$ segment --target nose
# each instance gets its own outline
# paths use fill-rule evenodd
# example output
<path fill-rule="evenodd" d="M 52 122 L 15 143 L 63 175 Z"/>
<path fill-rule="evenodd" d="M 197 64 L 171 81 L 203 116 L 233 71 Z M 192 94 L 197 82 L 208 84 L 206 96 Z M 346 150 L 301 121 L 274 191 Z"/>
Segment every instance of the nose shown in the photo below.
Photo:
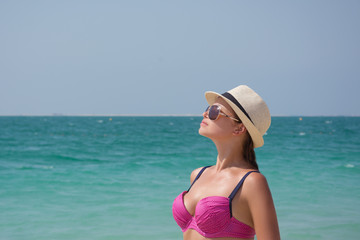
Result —
<path fill-rule="evenodd" d="M 205 110 L 202 115 L 203 115 L 204 118 L 207 118 L 208 116 L 208 110 Z"/>

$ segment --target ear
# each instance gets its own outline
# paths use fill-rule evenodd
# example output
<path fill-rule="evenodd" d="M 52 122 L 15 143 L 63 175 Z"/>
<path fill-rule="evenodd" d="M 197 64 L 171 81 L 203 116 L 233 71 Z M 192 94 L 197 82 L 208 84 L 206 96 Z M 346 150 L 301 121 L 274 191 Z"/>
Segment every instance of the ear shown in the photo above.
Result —
<path fill-rule="evenodd" d="M 237 125 L 234 130 L 233 133 L 233 135 L 239 135 L 243 134 L 247 131 L 244 125 L 242 124 L 237 124 Z"/>

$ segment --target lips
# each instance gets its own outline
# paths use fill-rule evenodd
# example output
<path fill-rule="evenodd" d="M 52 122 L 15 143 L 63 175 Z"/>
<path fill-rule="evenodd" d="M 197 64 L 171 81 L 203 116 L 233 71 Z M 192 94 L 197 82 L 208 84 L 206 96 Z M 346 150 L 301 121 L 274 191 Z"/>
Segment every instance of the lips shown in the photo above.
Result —
<path fill-rule="evenodd" d="M 205 126 L 209 125 L 204 121 L 202 121 L 200 125 Z"/>

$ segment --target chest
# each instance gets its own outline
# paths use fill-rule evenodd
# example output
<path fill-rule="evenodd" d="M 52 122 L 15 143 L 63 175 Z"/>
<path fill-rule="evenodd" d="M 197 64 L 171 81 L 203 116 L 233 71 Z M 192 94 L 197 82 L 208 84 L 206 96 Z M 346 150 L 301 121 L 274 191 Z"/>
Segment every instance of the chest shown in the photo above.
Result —
<path fill-rule="evenodd" d="M 209 197 L 220 197 L 227 198 L 230 194 L 236 185 L 236 179 L 225 178 L 219 179 L 221 178 L 215 178 L 203 177 L 205 178 L 200 178 L 184 196 L 184 203 L 185 207 L 190 214 L 194 215 L 199 202 Z"/>

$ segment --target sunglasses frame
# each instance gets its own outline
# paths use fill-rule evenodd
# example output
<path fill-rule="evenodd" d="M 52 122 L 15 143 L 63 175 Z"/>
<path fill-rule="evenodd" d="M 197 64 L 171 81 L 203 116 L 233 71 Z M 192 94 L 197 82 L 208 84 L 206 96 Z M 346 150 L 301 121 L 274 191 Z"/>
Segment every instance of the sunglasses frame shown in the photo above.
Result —
<path fill-rule="evenodd" d="M 205 111 L 207 114 L 209 119 L 214 121 L 218 119 L 220 115 L 227 117 L 237 122 L 238 122 L 242 123 L 241 122 L 240 120 L 230 116 L 222 112 L 221 111 L 221 106 L 217 105 L 210 105 L 212 106 L 208 106 Z M 217 115 L 215 119 L 211 119 L 210 116 L 210 110 L 212 107 L 216 107 L 218 112 L 217 111 Z"/>

